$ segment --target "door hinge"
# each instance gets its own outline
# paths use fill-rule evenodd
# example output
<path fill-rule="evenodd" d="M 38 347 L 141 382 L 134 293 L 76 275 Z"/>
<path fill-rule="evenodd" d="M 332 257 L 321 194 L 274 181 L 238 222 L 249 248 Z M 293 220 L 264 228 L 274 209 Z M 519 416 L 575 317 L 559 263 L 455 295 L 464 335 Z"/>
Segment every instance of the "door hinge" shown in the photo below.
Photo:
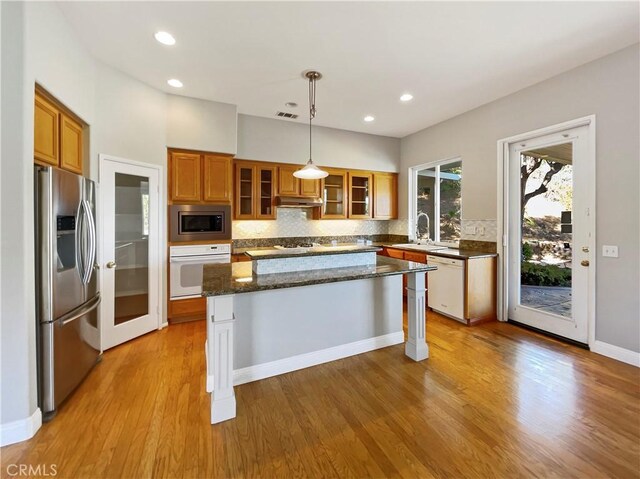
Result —
<path fill-rule="evenodd" d="M 506 247 L 508 243 L 507 236 L 508 235 L 503 235 L 502 246 Z"/>

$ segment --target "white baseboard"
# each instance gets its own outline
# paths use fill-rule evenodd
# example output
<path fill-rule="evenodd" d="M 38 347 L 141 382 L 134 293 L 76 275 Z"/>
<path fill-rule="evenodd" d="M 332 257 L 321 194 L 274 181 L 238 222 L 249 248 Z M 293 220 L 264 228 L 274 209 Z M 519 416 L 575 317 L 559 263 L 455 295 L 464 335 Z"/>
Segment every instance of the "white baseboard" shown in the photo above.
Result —
<path fill-rule="evenodd" d="M 24 441 L 33 437 L 42 425 L 42 417 L 40 408 L 36 408 L 35 412 L 27 418 L 0 425 L 0 446 L 4 446 Z"/>
<path fill-rule="evenodd" d="M 591 347 L 591 351 L 604 356 L 638 367 L 640 367 L 640 353 L 636 352 L 600 341 L 596 340 Z"/>
<path fill-rule="evenodd" d="M 404 342 L 404 333 L 401 331 L 385 335 L 346 344 L 287 358 L 234 370 L 234 385 L 238 385 L 286 373 L 340 359 L 378 349 L 398 344 Z"/>

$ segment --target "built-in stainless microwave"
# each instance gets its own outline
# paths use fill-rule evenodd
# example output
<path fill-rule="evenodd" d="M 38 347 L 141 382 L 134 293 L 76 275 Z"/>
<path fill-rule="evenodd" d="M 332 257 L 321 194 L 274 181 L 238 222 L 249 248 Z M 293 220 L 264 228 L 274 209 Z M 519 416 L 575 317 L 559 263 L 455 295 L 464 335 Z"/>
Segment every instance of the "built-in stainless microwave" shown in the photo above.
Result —
<path fill-rule="evenodd" d="M 231 239 L 231 209 L 229 205 L 172 205 L 170 208 L 170 242 L 189 241 L 199 241 L 222 240 Z"/>

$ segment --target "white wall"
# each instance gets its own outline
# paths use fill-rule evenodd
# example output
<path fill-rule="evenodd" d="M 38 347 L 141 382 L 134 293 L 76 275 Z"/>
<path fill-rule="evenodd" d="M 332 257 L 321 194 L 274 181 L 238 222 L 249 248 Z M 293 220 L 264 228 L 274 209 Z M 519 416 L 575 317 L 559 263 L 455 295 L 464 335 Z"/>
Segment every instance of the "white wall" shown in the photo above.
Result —
<path fill-rule="evenodd" d="M 2 308 L 0 312 L 2 363 L 0 424 L 4 427 L 7 423 L 27 420 L 37 409 L 35 329 L 34 222 L 33 213 L 33 116 L 34 86 L 36 81 L 90 125 L 90 175 L 95 179 L 97 175 L 97 153 L 106 153 L 139 161 L 164 165 L 166 161 L 166 100 L 164 95 L 94 60 L 79 42 L 55 3 L 2 2 L 2 124 L 2 221 L 12 226 L 2 230 Z"/>
<path fill-rule="evenodd" d="M 86 51 L 77 44 L 73 33 L 55 5 L 26 3 L 9 6 L 3 1 L 3 22 L 9 36 L 2 44 L 13 58 L 3 55 L 3 71 L 10 75 L 11 104 L 3 104 L 3 115 L 9 113 L 9 108 L 19 108 L 12 115 L 10 132 L 4 124 L 3 135 L 12 135 L 3 154 L 2 194 L 10 203 L 3 201 L 2 219 L 13 226 L 10 230 L 4 229 L 2 238 L 3 282 L 2 336 L 1 340 L 3 359 L 1 424 L 28 419 L 37 409 L 35 326 L 33 184 L 33 115 L 34 85 L 37 81 L 89 123 L 93 120 L 94 67 L 93 61 Z"/>
<path fill-rule="evenodd" d="M 106 154 L 131 160 L 159 165 L 166 165 L 166 144 L 165 137 L 167 125 L 167 103 L 165 94 L 118 71 L 99 62 L 95 62 L 96 68 L 95 99 L 95 120 L 92 125 L 91 162 L 91 171 L 97 179 L 99 154 Z"/>
<path fill-rule="evenodd" d="M 314 163 L 321 167 L 336 167 L 395 172 L 399 171 L 400 155 L 400 139 L 366 134 L 330 128 L 313 126 L 313 155 Z M 285 120 L 271 119 L 241 114 L 238 117 L 238 147 L 236 158 L 304 165 L 309 158 L 309 146 L 308 125 Z M 324 220 L 320 221 L 308 219 L 303 211 L 278 209 L 276 221 L 233 221 L 233 239 L 286 237 L 387 234 L 393 221 L 359 220 Z M 401 234 L 407 234 L 403 227 Z"/>
<path fill-rule="evenodd" d="M 2 229 L 0 252 L 2 258 L 1 281 L 0 339 L 1 367 L 0 423 L 5 424 L 27 418 L 34 412 L 36 399 L 31 390 L 32 380 L 35 374 L 35 362 L 31 355 L 34 350 L 33 338 L 34 330 L 33 311 L 34 305 L 28 292 L 34 290 L 31 282 L 33 275 L 29 270 L 29 258 L 33 256 L 33 244 L 25 241 L 29 203 L 24 204 L 23 197 L 26 186 L 25 167 L 23 160 L 24 120 L 25 116 L 23 74 L 24 59 L 23 55 L 24 41 L 22 28 L 24 4 L 3 1 L 0 5 L 2 26 L 0 46 L 2 53 L 1 91 L 2 105 L 1 160 L 0 164 L 2 185 L 0 202 L 2 222 L 12 227 Z M 5 442 L 4 431 L 1 441 Z"/>
<path fill-rule="evenodd" d="M 638 183 L 640 150 L 638 133 L 640 129 L 639 66 L 639 46 L 635 45 L 411 135 L 402 139 L 401 172 L 399 191 L 400 198 L 407 198 L 407 168 L 421 163 L 458 156 L 463 158 L 462 209 L 463 220 L 495 220 L 497 216 L 497 140 L 591 114 L 596 114 L 597 260 L 597 310 L 596 339 L 633 351 L 640 351 L 640 304 L 638 292 L 640 288 L 640 224 Z M 619 245 L 620 259 L 602 258 L 600 254 L 603 244 Z M 401 201 L 400 216 L 407 217 L 407 202 Z"/>
<path fill-rule="evenodd" d="M 172 147 L 222 153 L 235 154 L 237 147 L 236 141 L 237 135 L 237 105 L 197 99 L 174 95 L 167 95 L 167 146 Z"/>
<path fill-rule="evenodd" d="M 400 154 L 400 139 L 366 134 L 330 128 L 313 126 L 313 160 L 318 166 L 351 168 L 393 172 L 398 172 Z M 308 125 L 285 120 L 271 119 L 238 114 L 238 145 L 237 158 L 288 163 L 305 164 L 309 156 L 309 136 Z"/>

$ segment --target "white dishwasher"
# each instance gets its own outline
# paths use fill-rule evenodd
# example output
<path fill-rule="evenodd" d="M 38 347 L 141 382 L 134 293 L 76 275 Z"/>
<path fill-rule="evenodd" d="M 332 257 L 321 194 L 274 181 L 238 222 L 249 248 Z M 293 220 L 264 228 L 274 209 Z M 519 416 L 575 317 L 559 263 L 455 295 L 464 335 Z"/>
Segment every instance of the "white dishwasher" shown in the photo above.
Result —
<path fill-rule="evenodd" d="M 429 273 L 428 282 L 428 306 L 434 310 L 465 323 L 464 314 L 464 260 L 428 255 L 427 263 L 431 265 L 437 266 L 438 269 Z"/>

